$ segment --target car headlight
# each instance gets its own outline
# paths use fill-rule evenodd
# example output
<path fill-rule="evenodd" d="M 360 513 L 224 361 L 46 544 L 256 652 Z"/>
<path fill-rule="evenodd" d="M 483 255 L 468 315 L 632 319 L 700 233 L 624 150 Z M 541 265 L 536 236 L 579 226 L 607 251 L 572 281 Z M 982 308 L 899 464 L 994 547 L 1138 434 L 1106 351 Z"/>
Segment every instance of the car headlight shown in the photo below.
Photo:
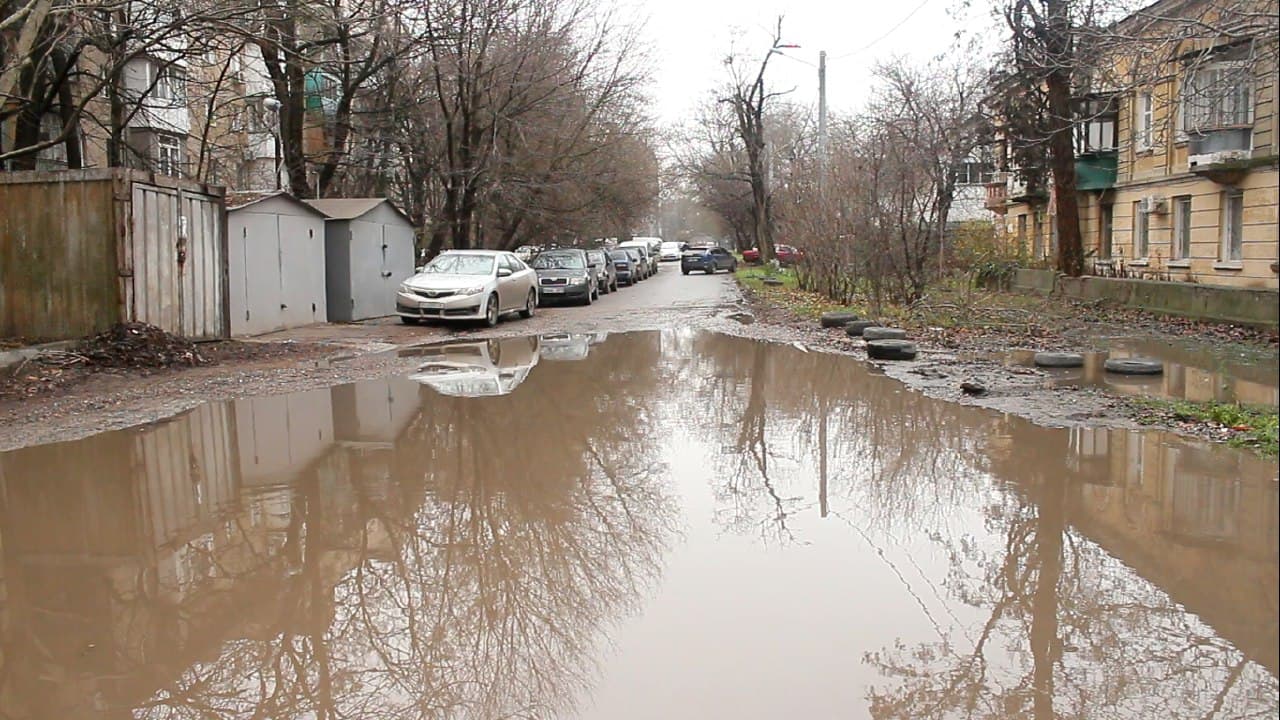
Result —
<path fill-rule="evenodd" d="M 410 285 L 406 283 L 402 283 L 399 287 L 399 292 L 405 294 L 414 294 L 414 289 Z"/>
<path fill-rule="evenodd" d="M 486 290 L 485 286 L 481 285 L 461 289 L 457 291 L 457 294 L 466 296 L 480 294 Z"/>
<path fill-rule="evenodd" d="M 587 277 L 574 277 L 569 280 L 569 285 L 583 285 L 587 283 Z"/>

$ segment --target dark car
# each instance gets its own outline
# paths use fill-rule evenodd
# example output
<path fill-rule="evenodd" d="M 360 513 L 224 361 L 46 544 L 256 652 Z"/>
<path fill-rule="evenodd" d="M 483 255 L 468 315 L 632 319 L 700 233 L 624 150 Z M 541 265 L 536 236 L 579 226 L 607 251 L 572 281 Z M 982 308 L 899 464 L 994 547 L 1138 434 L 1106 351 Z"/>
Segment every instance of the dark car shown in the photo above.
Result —
<path fill-rule="evenodd" d="M 623 250 L 612 250 L 607 253 L 614 265 L 617 282 L 621 285 L 625 285 L 629 286 L 635 284 L 640 279 L 637 275 L 637 264 L 630 254 Z"/>
<path fill-rule="evenodd" d="M 589 266 L 597 272 L 597 284 L 601 295 L 618 290 L 618 281 L 615 266 L 605 250 L 599 249 L 591 249 L 586 251 Z"/>
<path fill-rule="evenodd" d="M 533 258 L 529 264 L 537 274 L 540 303 L 565 300 L 576 301 L 589 306 L 599 296 L 598 273 L 589 266 L 586 252 L 579 249 L 557 249 L 543 251 Z"/>
<path fill-rule="evenodd" d="M 681 254 L 681 272 L 686 275 L 695 269 L 711 274 L 719 270 L 735 271 L 737 260 L 732 254 L 720 247 L 713 246 L 707 247 L 690 248 Z"/>
<path fill-rule="evenodd" d="M 649 264 L 646 255 L 642 249 L 635 247 L 621 247 L 620 249 L 628 254 L 634 267 L 632 278 L 638 281 L 647 279 L 650 275 Z"/>

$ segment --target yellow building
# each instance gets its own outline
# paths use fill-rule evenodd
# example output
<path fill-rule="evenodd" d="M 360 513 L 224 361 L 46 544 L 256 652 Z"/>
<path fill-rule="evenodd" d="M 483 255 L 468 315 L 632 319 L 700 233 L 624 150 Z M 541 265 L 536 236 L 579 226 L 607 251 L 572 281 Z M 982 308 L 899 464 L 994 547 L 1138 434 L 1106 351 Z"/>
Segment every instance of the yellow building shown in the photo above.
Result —
<path fill-rule="evenodd" d="M 1087 258 L 1086 273 L 1258 288 L 1277 288 L 1280 190 L 1277 149 L 1280 115 L 1276 110 L 1277 68 L 1276 10 L 1273 3 L 1248 0 L 1234 4 L 1231 18 L 1219 16 L 1211 1 L 1161 0 L 1121 22 L 1118 38 L 1137 28 L 1141 38 L 1118 51 L 1112 76 L 1122 80 L 1098 83 L 1109 87 L 1077 99 L 1076 162 L 1082 234 Z M 1052 192 L 1026 187 L 1013 172 L 997 178 L 988 188 L 988 208 L 1003 216 L 1003 229 L 1033 258 L 1050 263 L 1057 249 Z M 1189 26 L 1225 30 L 1218 37 L 1186 37 Z"/>

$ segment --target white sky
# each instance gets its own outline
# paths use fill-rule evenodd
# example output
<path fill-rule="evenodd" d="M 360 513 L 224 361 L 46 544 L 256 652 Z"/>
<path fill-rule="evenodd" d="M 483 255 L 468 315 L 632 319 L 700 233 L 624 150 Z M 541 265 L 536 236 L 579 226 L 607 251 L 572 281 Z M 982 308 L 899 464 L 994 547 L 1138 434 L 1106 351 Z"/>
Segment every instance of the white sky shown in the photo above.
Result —
<path fill-rule="evenodd" d="M 785 52 L 796 59 L 774 57 L 765 76 L 771 90 L 796 89 L 790 96 L 793 102 L 816 107 L 818 51 L 828 51 L 828 105 L 833 112 L 856 110 L 866 99 L 872 63 L 899 55 L 921 62 L 948 49 L 958 28 L 967 27 L 973 33 L 991 25 L 989 2 L 974 0 L 974 8 L 962 12 L 956 0 L 791 0 L 619 0 L 623 7 L 631 6 L 641 18 L 647 18 L 645 37 L 650 41 L 654 60 L 655 119 L 664 126 L 688 119 L 695 107 L 726 75 L 722 59 L 735 46 L 763 59 L 778 15 L 783 15 L 783 42 L 802 46 Z"/>

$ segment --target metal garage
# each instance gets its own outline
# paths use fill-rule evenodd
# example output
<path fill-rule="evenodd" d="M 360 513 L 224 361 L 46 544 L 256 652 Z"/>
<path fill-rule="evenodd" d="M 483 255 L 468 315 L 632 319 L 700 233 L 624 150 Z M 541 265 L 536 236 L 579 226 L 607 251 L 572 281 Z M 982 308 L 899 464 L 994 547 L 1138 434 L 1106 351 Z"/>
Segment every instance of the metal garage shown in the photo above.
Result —
<path fill-rule="evenodd" d="M 253 335 L 327 321 L 325 254 L 325 214 L 281 191 L 228 210 L 229 307 L 232 335 Z"/>
<path fill-rule="evenodd" d="M 395 311 L 395 293 L 399 284 L 413 274 L 415 237 L 413 225 L 404 214 L 385 198 L 307 200 L 307 204 L 326 215 L 325 252 L 328 315 L 329 321 L 346 322 L 393 315 Z"/>

